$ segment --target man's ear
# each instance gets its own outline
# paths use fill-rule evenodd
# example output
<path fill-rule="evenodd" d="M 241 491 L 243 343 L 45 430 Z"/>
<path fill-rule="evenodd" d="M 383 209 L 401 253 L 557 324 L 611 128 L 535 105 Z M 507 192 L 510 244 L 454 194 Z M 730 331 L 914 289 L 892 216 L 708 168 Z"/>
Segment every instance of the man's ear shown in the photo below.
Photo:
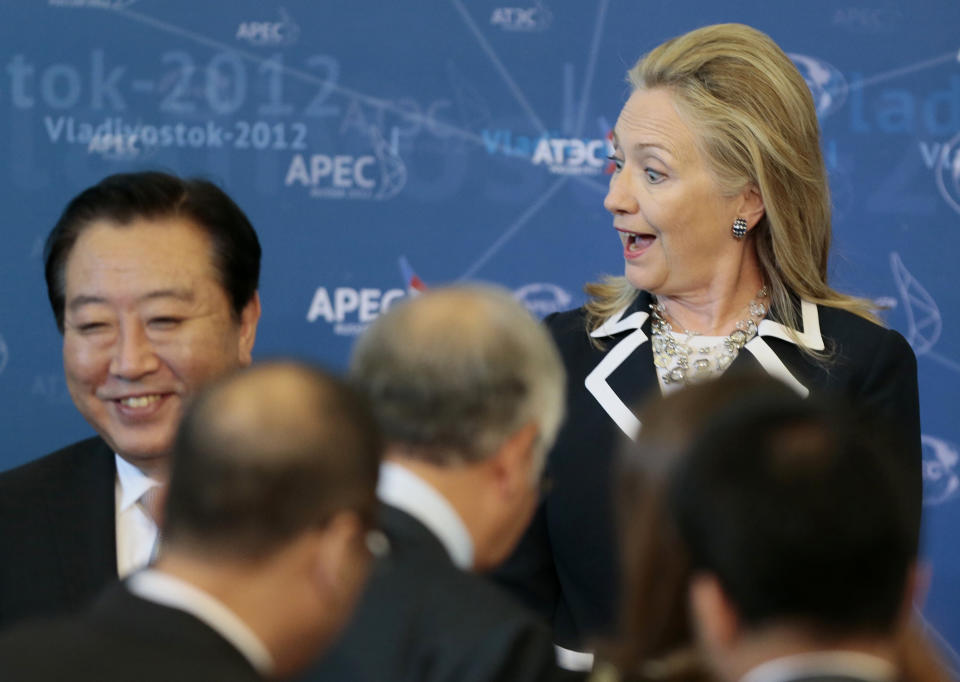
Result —
<path fill-rule="evenodd" d="M 688 596 L 690 609 L 693 620 L 694 629 L 703 646 L 710 656 L 719 651 L 726 651 L 736 643 L 740 629 L 739 617 L 716 576 L 708 573 L 697 573 L 691 579 Z"/>
<path fill-rule="evenodd" d="M 922 611 L 931 581 L 931 567 L 925 563 L 915 561 L 910 565 L 906 576 L 903 597 L 899 617 L 899 623 L 906 626 L 911 619 L 913 610 Z"/>
<path fill-rule="evenodd" d="M 538 425 L 531 421 L 526 424 L 509 436 L 501 445 L 497 453 L 489 460 L 498 490 L 506 499 L 511 499 L 519 493 L 526 493 L 533 484 L 534 473 L 533 468 L 539 429 Z"/>
<path fill-rule="evenodd" d="M 258 290 L 243 309 L 240 316 L 240 330 L 238 342 L 238 355 L 241 366 L 249 366 L 252 362 L 252 351 L 255 340 L 257 327 L 261 314 L 261 305 Z"/>
<path fill-rule="evenodd" d="M 312 551 L 312 572 L 316 581 L 317 588 L 330 597 L 344 596 L 352 599 L 351 595 L 338 595 L 349 583 L 349 578 L 357 569 L 358 548 L 364 528 L 363 523 L 354 511 L 343 511 L 338 513 L 324 526 L 314 531 Z"/>
<path fill-rule="evenodd" d="M 765 213 L 765 208 L 764 201 L 759 189 L 756 185 L 750 184 L 741 192 L 741 200 L 737 215 L 746 221 L 748 229 L 752 229 L 758 223 Z"/>

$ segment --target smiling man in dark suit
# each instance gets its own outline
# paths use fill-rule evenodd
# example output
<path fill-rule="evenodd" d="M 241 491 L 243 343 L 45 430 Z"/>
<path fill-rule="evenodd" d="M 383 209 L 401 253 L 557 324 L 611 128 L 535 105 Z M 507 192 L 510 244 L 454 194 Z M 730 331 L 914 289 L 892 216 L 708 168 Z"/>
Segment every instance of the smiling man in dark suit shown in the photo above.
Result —
<path fill-rule="evenodd" d="M 186 400 L 197 388 L 233 368 L 249 364 L 260 312 L 258 284 L 261 251 L 256 233 L 241 209 L 220 189 L 204 180 L 184 180 L 164 173 L 146 172 L 110 176 L 76 196 L 68 205 L 46 241 L 45 271 L 48 294 L 63 341 L 63 359 L 67 386 L 77 408 L 98 434 L 0 476 L 0 628 L 29 616 L 71 611 L 86 603 L 104 587 L 147 563 L 157 548 L 156 493 L 165 483 L 169 449 Z"/>
<path fill-rule="evenodd" d="M 358 341 L 351 364 L 350 376 L 369 396 L 388 445 L 378 487 L 382 526 L 392 546 L 389 555 L 377 563 L 355 618 L 339 644 L 307 678 L 312 681 L 478 682 L 552 680 L 558 675 L 549 628 L 476 572 L 493 568 L 510 552 L 527 525 L 536 504 L 544 458 L 561 421 L 564 375 L 557 351 L 545 331 L 506 291 L 462 287 L 434 290 L 394 308 L 377 320 Z"/>
<path fill-rule="evenodd" d="M 291 363 L 271 363 L 239 371 L 209 386 L 186 410 L 173 450 L 169 498 L 163 519 L 164 545 L 154 565 L 109 588 L 83 613 L 18 626 L 0 636 L 0 678 L 6 682 L 124 682 L 131 679 L 146 682 L 252 682 L 265 678 L 285 678 L 303 668 L 331 639 L 350 614 L 368 572 L 370 527 L 377 510 L 375 492 L 382 449 L 377 427 L 367 402 L 341 381 L 315 369 Z"/>

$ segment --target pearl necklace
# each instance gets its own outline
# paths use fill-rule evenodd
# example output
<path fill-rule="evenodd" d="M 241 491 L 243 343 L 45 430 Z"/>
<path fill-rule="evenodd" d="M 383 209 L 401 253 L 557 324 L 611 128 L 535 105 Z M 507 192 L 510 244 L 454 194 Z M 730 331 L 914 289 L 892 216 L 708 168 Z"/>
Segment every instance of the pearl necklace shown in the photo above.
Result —
<path fill-rule="evenodd" d="M 652 345 L 655 365 L 664 370 L 663 379 L 665 383 L 694 383 L 726 370 L 737 356 L 741 348 L 757 334 L 759 321 L 766 315 L 768 308 L 762 301 L 769 295 L 765 284 L 747 306 L 748 317 L 737 322 L 734 330 L 719 343 L 699 348 L 690 345 L 690 339 L 703 334 L 685 329 L 681 332 L 687 337 L 680 342 L 670 334 L 674 329 L 665 318 L 666 312 L 664 306 L 655 300 L 650 306 L 652 317 Z"/>

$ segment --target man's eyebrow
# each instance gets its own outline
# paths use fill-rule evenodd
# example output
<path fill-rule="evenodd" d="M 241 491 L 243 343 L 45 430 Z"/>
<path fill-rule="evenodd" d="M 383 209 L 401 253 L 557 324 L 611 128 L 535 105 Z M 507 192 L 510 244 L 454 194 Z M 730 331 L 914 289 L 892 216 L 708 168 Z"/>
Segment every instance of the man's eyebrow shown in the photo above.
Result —
<path fill-rule="evenodd" d="M 171 298 L 186 302 L 191 302 L 196 299 L 193 290 L 185 288 L 169 288 L 151 291 L 139 297 L 137 302 L 166 298 Z M 108 303 L 107 299 L 101 296 L 94 295 L 80 294 L 71 299 L 67 306 L 69 310 L 74 311 L 86 305 L 100 304 L 104 304 Z"/>
<path fill-rule="evenodd" d="M 187 288 L 168 288 L 149 292 L 140 297 L 137 301 L 151 300 L 161 298 L 172 298 L 187 302 L 191 302 L 195 299 L 194 290 Z"/>
<path fill-rule="evenodd" d="M 86 305 L 107 303 L 105 298 L 91 295 L 78 295 L 70 300 L 67 306 L 69 310 L 73 311 Z"/>

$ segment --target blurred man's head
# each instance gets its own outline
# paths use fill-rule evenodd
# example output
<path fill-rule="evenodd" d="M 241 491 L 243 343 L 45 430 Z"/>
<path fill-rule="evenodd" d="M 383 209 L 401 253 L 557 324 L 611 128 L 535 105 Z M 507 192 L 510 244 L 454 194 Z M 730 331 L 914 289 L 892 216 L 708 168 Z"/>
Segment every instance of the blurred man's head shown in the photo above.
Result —
<path fill-rule="evenodd" d="M 809 650 L 845 648 L 889 653 L 909 611 L 913 564 L 917 555 L 919 529 L 911 512 L 911 479 L 901 473 L 900 457 L 878 431 L 842 406 L 770 393 L 744 397 L 708 421 L 675 471 L 669 495 L 670 512 L 691 561 L 690 601 L 700 639 L 722 678 L 735 679 L 762 658 Z"/>
<path fill-rule="evenodd" d="M 163 526 L 163 547 L 157 567 L 195 582 L 231 606 L 269 646 L 282 673 L 305 664 L 347 619 L 365 578 L 369 555 L 365 541 L 375 514 L 375 491 L 381 452 L 378 430 L 366 401 L 340 381 L 316 369 L 289 363 L 261 365 L 235 373 L 207 387 L 186 411 L 173 450 L 171 478 Z"/>
<path fill-rule="evenodd" d="M 559 355 L 546 330 L 507 292 L 490 287 L 466 286 L 434 290 L 392 308 L 368 329 L 355 348 L 350 371 L 353 381 L 369 395 L 391 456 L 436 482 L 443 477 L 444 492 L 461 514 L 474 540 L 475 567 L 482 570 L 497 564 L 511 551 L 532 516 L 546 452 L 552 443 L 562 419 L 565 375 Z"/>
<path fill-rule="evenodd" d="M 240 208 L 220 189 L 205 180 L 184 180 L 164 173 L 148 172 L 113 175 L 80 193 L 68 205 L 46 241 L 45 270 L 48 294 L 59 329 L 63 334 L 63 355 L 67 386 L 78 409 L 116 453 L 146 471 L 164 466 L 186 398 L 202 384 L 231 369 L 249 364 L 261 307 L 257 293 L 261 250 L 255 231 Z"/>

